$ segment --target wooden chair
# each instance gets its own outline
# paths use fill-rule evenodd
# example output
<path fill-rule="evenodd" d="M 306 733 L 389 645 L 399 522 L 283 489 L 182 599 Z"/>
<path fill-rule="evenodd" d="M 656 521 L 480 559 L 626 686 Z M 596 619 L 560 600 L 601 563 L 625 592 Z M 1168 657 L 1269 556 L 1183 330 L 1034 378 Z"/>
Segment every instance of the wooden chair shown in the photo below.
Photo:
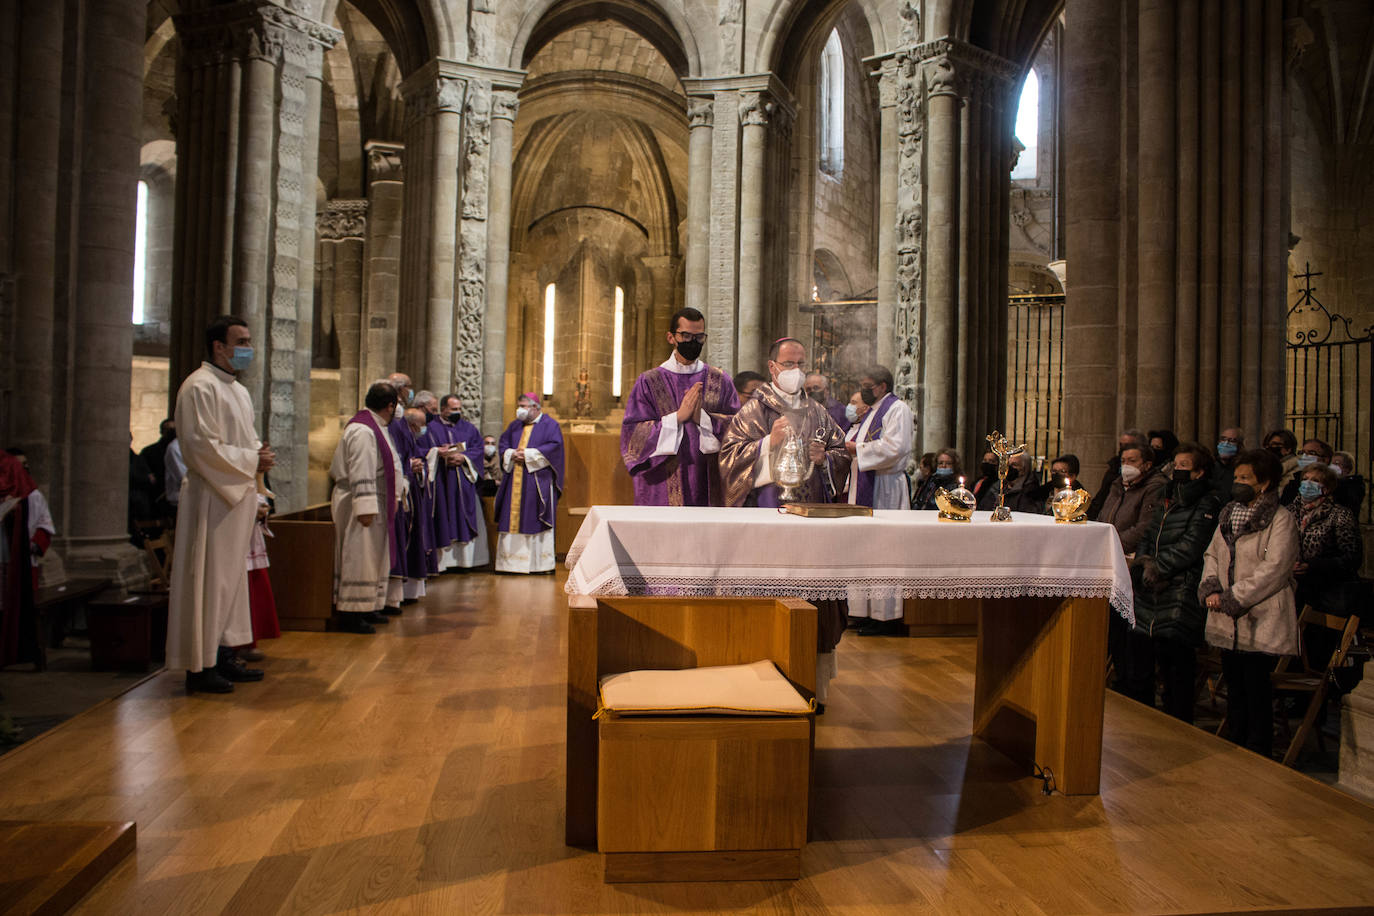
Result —
<path fill-rule="evenodd" d="M 146 564 L 152 581 L 151 584 L 154 589 L 160 591 L 170 589 L 170 578 L 174 547 L 174 533 L 166 529 L 157 537 L 145 538 L 143 544 Z"/>
<path fill-rule="evenodd" d="M 808 826 L 814 729 L 813 716 L 750 716 L 616 715 L 608 712 L 598 719 L 597 837 L 607 882 L 797 879 Z M 643 669 L 677 669 L 746 664 L 769 658 L 806 699 L 815 695 L 816 612 L 814 606 L 798 600 L 631 598 L 600 599 L 596 613 L 595 677 Z"/>
<path fill-rule="evenodd" d="M 1304 607 L 1299 617 L 1299 655 L 1281 658 L 1270 678 L 1275 691 L 1309 696 L 1303 719 L 1297 730 L 1293 732 L 1282 762 L 1285 766 L 1292 766 L 1312 730 L 1318 716 L 1324 706 L 1334 679 L 1334 673 L 1344 662 L 1360 626 L 1360 619 L 1353 615 L 1347 618 L 1329 615 L 1314 609 L 1310 605 Z M 1329 658 L 1317 665 L 1308 657 L 1305 634 L 1308 626 L 1318 626 L 1339 634 L 1339 642 Z M 1286 734 L 1289 727 L 1288 718 L 1281 699 L 1278 705 L 1281 726 Z M 1292 670 L 1291 661 L 1301 665 L 1300 670 Z"/>

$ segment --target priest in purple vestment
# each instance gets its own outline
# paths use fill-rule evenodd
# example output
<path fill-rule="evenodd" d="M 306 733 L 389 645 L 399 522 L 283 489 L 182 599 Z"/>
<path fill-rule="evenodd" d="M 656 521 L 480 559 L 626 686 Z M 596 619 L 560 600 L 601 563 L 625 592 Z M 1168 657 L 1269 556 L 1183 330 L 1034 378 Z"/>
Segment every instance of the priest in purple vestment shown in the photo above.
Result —
<path fill-rule="evenodd" d="M 801 488 L 801 502 L 833 502 L 848 474 L 851 461 L 844 436 L 824 407 L 803 392 L 806 353 L 803 344 L 792 338 L 783 338 L 771 346 L 768 363 L 771 383 L 760 386 L 733 418 L 723 437 L 719 459 L 727 506 L 778 507 L 780 490 L 773 482 L 770 458 L 772 451 L 782 445 L 789 430 L 797 432 L 808 447 L 807 456 L 815 468 Z M 834 651 L 847 625 L 843 601 L 817 601 L 817 700 L 821 705 L 827 700 L 829 679 L 837 672 Z"/>
<path fill-rule="evenodd" d="M 461 398 L 450 393 L 438 401 L 439 414 L 428 426 L 431 447 L 427 456 L 430 470 L 435 481 L 433 523 L 434 541 L 432 572 L 480 567 L 490 562 L 487 539 L 476 483 L 481 472 L 483 457 L 483 441 L 479 430 L 463 417 Z"/>
<path fill-rule="evenodd" d="M 851 424 L 846 414 L 845 405 L 830 395 L 829 379 L 823 374 L 817 372 L 807 375 L 804 381 L 804 385 L 807 395 L 819 403 L 823 405 L 842 432 L 847 432 Z"/>
<path fill-rule="evenodd" d="M 411 439 L 410 447 L 413 454 L 419 457 L 419 465 L 412 464 L 407 475 L 409 483 L 409 524 L 404 562 L 406 580 L 403 603 L 409 603 L 425 596 L 425 580 L 430 573 L 429 559 L 433 549 L 433 528 L 434 484 L 428 472 L 426 457 L 428 452 L 427 415 L 423 409 L 413 406 L 405 410 L 404 415 Z"/>
<path fill-rule="evenodd" d="M 413 474 L 422 467 L 422 461 L 413 436 L 404 416 L 404 411 L 414 400 L 414 391 L 410 377 L 397 371 L 385 379 L 397 392 L 398 402 L 388 430 L 403 472 L 403 491 L 398 509 L 392 520 L 392 536 L 397 546 L 396 559 L 390 571 L 384 614 L 395 617 L 401 614 L 401 604 L 408 599 L 413 601 L 424 595 L 424 575 L 420 575 L 418 579 L 408 570 L 406 560 L 414 517 Z"/>
<path fill-rule="evenodd" d="M 519 397 L 515 419 L 502 434 L 498 442 L 498 451 L 505 474 L 496 497 L 495 512 L 498 527 L 496 571 L 522 573 L 553 572 L 555 560 L 555 524 L 557 500 L 561 494 L 564 471 L 563 437 L 558 422 L 543 413 L 537 394 L 527 393 Z"/>
<path fill-rule="evenodd" d="M 674 350 L 666 362 L 642 374 L 636 381 L 629 396 L 622 426 L 621 456 L 633 480 L 636 505 L 677 506 L 722 506 L 724 501 L 717 459 L 724 430 L 740 405 L 730 377 L 699 359 L 707 337 L 703 314 L 690 306 L 673 314 L 665 337 Z"/>

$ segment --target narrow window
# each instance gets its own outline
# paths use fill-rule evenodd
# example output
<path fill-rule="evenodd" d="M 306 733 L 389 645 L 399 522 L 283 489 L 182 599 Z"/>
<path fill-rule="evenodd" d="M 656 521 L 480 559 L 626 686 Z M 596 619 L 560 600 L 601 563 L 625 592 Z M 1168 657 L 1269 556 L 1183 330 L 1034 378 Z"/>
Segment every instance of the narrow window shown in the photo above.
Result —
<path fill-rule="evenodd" d="M 132 322 L 135 326 L 144 324 L 146 273 L 148 202 L 148 187 L 145 181 L 140 180 L 137 184 L 134 266 L 132 286 L 133 297 Z"/>
<path fill-rule="evenodd" d="M 545 291 L 543 371 L 543 395 L 553 395 L 554 375 L 554 319 L 556 296 L 556 289 L 555 284 L 549 283 Z"/>
<path fill-rule="evenodd" d="M 1012 180 L 1035 180 L 1037 176 L 1037 145 L 1039 130 L 1039 90 L 1038 79 L 1033 69 L 1028 72 L 1020 97 L 1015 126 L 1015 135 L 1025 148 L 1011 174 Z"/>
<path fill-rule="evenodd" d="M 845 91 L 843 49 L 837 30 L 832 30 L 822 52 L 820 64 L 820 97 L 818 127 L 820 147 L 819 166 L 822 171 L 834 177 L 842 173 L 844 162 Z"/>
<path fill-rule="evenodd" d="M 615 291 L 612 383 L 612 397 L 620 398 L 622 391 L 623 330 L 624 314 L 624 295 L 623 288 L 616 286 Z"/>

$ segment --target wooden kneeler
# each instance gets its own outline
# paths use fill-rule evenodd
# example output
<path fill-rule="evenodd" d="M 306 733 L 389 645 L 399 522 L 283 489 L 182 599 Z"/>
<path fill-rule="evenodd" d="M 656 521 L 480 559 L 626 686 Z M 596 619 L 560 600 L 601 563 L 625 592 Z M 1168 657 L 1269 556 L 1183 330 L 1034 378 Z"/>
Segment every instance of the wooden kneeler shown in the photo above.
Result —
<path fill-rule="evenodd" d="M 622 715 L 607 711 L 597 720 L 597 847 L 603 853 L 605 882 L 797 879 L 800 875 L 800 854 L 808 832 L 814 729 L 813 715 Z M 816 614 L 814 606 L 797 600 L 615 598 L 598 601 L 598 676 L 650 669 L 676 669 L 742 665 L 769 659 L 806 701 L 814 697 Z"/>

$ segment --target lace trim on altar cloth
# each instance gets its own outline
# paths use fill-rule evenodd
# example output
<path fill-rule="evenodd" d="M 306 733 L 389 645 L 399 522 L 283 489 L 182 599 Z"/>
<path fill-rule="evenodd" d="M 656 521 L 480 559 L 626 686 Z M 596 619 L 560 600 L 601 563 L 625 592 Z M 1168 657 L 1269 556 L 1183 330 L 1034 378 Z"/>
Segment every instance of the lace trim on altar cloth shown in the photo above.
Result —
<path fill-rule="evenodd" d="M 800 580 L 761 582 L 757 579 L 712 578 L 710 582 L 688 577 L 622 575 L 610 577 L 596 588 L 595 595 L 608 596 L 705 597 L 776 597 L 782 594 L 806 600 L 843 600 L 851 597 L 884 598 L 900 594 L 903 598 L 936 599 L 1081 597 L 1086 598 L 1107 598 L 1114 609 L 1130 623 L 1134 625 L 1133 594 L 1129 591 L 1116 588 L 1112 579 L 1076 578 L 1031 578 L 1004 580 L 997 583 L 939 580 L 886 580 L 871 578 L 834 578 L 824 581 Z M 577 594 L 571 578 L 565 585 L 565 593 Z"/>

